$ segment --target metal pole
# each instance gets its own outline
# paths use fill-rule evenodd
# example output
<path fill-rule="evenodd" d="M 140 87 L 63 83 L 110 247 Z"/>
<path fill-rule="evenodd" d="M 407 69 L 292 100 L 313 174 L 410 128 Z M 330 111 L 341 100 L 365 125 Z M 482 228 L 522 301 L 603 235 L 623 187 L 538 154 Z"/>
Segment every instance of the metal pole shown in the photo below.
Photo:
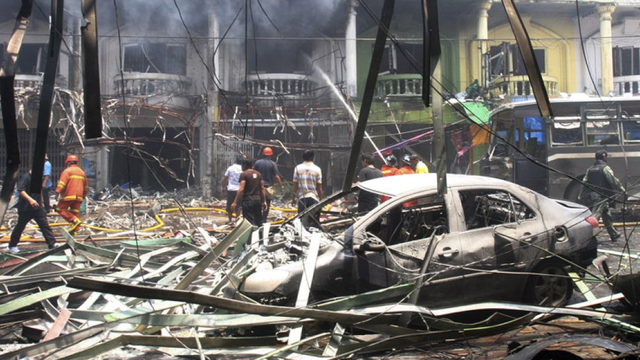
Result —
<path fill-rule="evenodd" d="M 84 91 L 85 138 L 90 139 L 102 137 L 102 123 L 101 106 L 98 43 L 98 37 L 96 7 L 95 0 L 82 0 L 82 9 L 86 22 L 86 26 L 81 28 L 82 38 L 82 51 L 84 75 L 83 77 Z"/>
<path fill-rule="evenodd" d="M 43 78 L 43 83 L 40 92 L 40 99 L 35 146 L 32 165 L 32 178 L 40 181 L 31 181 L 30 188 L 30 192 L 36 194 L 41 194 L 44 160 L 51 117 L 51 113 L 55 83 L 57 74 L 60 50 L 62 40 L 63 28 L 64 0 L 52 0 L 52 23 L 49 42 L 47 50 L 47 55 L 45 71 Z"/>
<path fill-rule="evenodd" d="M 385 0 L 383 6 L 381 17 L 368 75 L 364 91 L 362 105 L 360 109 L 359 117 L 354 136 L 353 143 L 343 187 L 343 191 L 348 191 L 352 185 L 364 136 L 378 76 L 378 74 L 386 42 L 387 34 L 393 13 L 394 9 L 395 0 Z"/>

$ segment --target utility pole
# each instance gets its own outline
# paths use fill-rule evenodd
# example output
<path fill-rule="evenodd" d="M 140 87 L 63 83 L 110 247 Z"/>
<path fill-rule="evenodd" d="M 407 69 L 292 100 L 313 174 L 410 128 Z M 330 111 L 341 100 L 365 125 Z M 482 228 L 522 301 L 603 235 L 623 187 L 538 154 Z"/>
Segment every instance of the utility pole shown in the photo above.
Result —
<path fill-rule="evenodd" d="M 42 179 L 48 134 L 51 120 L 51 113 L 55 83 L 58 68 L 60 51 L 62 40 L 64 12 L 64 0 L 52 0 L 52 21 L 47 52 L 46 64 L 42 86 L 40 90 L 40 100 L 36 136 L 36 140 L 32 164 L 32 179 Z M 42 181 L 31 181 L 30 188 L 30 192 L 34 194 L 41 194 Z"/>
<path fill-rule="evenodd" d="M 99 66 L 97 18 L 95 0 L 82 0 L 82 9 L 87 25 L 81 28 L 82 38 L 82 54 L 84 74 L 83 80 L 84 92 L 85 138 L 90 139 L 102 137 L 102 125 Z"/>
<path fill-rule="evenodd" d="M 425 107 L 429 107 L 431 94 L 432 117 L 434 128 L 434 147 L 436 166 L 438 195 L 443 196 L 446 192 L 447 187 L 446 170 L 446 154 L 442 104 L 442 99 L 443 89 L 441 79 L 441 63 L 440 59 L 441 49 L 440 44 L 437 0 L 422 0 L 423 20 L 423 94 L 422 99 Z"/>
<path fill-rule="evenodd" d="M 395 0 L 385 0 L 383 6 L 381 17 L 368 75 L 365 87 L 357 125 L 355 130 L 352 148 L 343 187 L 344 192 L 351 189 L 365 132 L 376 86 L 377 79 L 380 66 L 386 43 L 387 35 L 394 9 Z"/>
<path fill-rule="evenodd" d="M 0 101 L 6 142 L 7 162 L 6 172 L 4 176 L 2 188 L 0 195 L 0 223 L 3 223 L 5 214 L 17 180 L 20 162 L 20 155 L 15 107 L 15 91 L 14 87 L 15 71 L 15 66 L 22 43 L 32 11 L 33 0 L 23 0 L 22 5 L 17 16 L 15 25 L 5 51 L 4 60 L 0 69 Z"/>

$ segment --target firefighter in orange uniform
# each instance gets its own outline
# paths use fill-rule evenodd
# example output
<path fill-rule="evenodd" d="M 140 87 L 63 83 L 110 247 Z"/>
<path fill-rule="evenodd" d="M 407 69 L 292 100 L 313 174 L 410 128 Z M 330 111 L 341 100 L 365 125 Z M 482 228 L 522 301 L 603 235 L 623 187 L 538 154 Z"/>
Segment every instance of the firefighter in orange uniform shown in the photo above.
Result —
<path fill-rule="evenodd" d="M 397 166 L 397 158 L 392 154 L 385 157 L 386 163 L 382 165 L 381 169 L 383 176 L 384 177 L 397 175 L 397 174 L 399 170 L 396 166 Z M 390 197 L 382 195 L 380 198 L 381 199 L 381 203 L 386 201 L 390 199 L 388 198 Z"/>
<path fill-rule="evenodd" d="M 393 154 L 389 155 L 385 158 L 386 162 L 386 163 L 382 165 L 381 170 L 383 174 L 383 177 L 396 175 L 398 171 L 397 164 L 397 159 Z"/>
<path fill-rule="evenodd" d="M 414 174 L 415 172 L 411 166 L 410 157 L 410 155 L 406 154 L 402 159 L 402 164 L 403 166 L 398 170 L 397 175 L 401 175 Z"/>
<path fill-rule="evenodd" d="M 86 174 L 78 165 L 79 158 L 75 155 L 71 154 L 66 157 L 65 164 L 67 167 L 61 174 L 56 189 L 56 198 L 58 201 L 56 207 L 56 211 L 66 220 L 70 223 L 69 232 L 74 234 L 81 222 L 80 217 L 80 208 L 84 198 L 87 194 L 88 190 L 88 182 Z"/>

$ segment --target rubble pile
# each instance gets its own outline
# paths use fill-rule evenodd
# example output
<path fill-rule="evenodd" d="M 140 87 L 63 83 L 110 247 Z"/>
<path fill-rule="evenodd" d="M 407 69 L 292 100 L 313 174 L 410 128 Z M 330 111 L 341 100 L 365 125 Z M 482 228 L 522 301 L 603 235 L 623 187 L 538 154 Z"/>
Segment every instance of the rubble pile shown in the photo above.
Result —
<path fill-rule="evenodd" d="M 370 358 L 383 354 L 409 358 L 425 356 L 492 358 L 533 358 L 539 354 L 572 354 L 586 358 L 612 358 L 638 355 L 636 343 L 640 331 L 628 316 L 613 313 L 601 306 L 624 299 L 624 294 L 614 294 L 596 298 L 582 277 L 575 277 L 583 302 L 558 308 L 508 303 L 484 303 L 440 309 L 429 309 L 410 302 L 415 283 L 405 283 L 378 290 L 301 305 L 258 302 L 239 291 L 242 280 L 264 264 L 259 261 L 266 253 L 263 233 L 241 219 L 235 227 L 228 226 L 223 203 L 185 194 L 140 194 L 131 199 L 130 192 L 114 190 L 99 200 L 90 200 L 87 207 L 89 213 L 78 235 L 70 236 L 63 225 L 54 227 L 62 236 L 59 247 L 45 251 L 34 234 L 20 244 L 26 250 L 18 254 L 0 253 L 0 359 L 45 358 L 71 359 L 198 356 L 202 358 Z M 287 208 L 271 212 L 278 218 L 287 213 Z M 590 282 L 602 285 L 602 279 L 593 278 Z M 299 256 L 306 258 L 310 254 L 306 251 Z"/>

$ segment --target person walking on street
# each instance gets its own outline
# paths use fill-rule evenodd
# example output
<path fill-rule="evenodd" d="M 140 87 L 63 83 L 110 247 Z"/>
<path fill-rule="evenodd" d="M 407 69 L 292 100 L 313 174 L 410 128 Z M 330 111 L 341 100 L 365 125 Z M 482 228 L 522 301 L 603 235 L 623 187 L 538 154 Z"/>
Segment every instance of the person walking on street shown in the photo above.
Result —
<path fill-rule="evenodd" d="M 410 157 L 410 164 L 411 166 L 417 174 L 424 173 L 429 173 L 429 170 L 426 164 L 420 160 L 419 156 L 413 153 Z"/>
<path fill-rule="evenodd" d="M 253 167 L 256 171 L 260 172 L 263 178 L 266 196 L 267 208 L 263 213 L 263 217 L 262 221 L 263 223 L 267 222 L 269 212 L 272 198 L 275 197 L 275 189 L 273 188 L 276 182 L 277 183 L 282 194 L 283 188 L 281 178 L 278 168 L 277 163 L 271 159 L 274 151 L 269 147 L 265 147 L 263 150 L 264 157 L 256 161 Z"/>
<path fill-rule="evenodd" d="M 314 150 L 305 150 L 303 154 L 303 162 L 295 167 L 293 178 L 293 186 L 292 190 L 293 194 L 293 205 L 297 204 L 298 212 L 301 212 L 319 202 L 323 198 L 322 181 L 322 173 L 320 168 L 313 163 L 314 157 Z"/>
<path fill-rule="evenodd" d="M 39 194 L 33 194 L 29 193 L 31 177 L 31 170 L 21 177 L 17 185 L 17 190 L 19 194 L 18 207 L 18 221 L 13 230 L 10 237 L 9 247 L 9 251 L 15 254 L 20 252 L 18 245 L 21 235 L 29 221 L 33 219 L 35 221 L 43 235 L 45 241 L 50 249 L 54 248 L 56 241 L 53 233 L 47 221 L 46 212 L 42 205 L 42 196 Z"/>
<path fill-rule="evenodd" d="M 78 165 L 79 160 L 76 155 L 70 154 L 65 161 L 66 169 L 61 173 L 59 181 L 56 188 L 56 201 L 57 199 L 56 211 L 67 221 L 71 224 L 68 231 L 74 235 L 81 223 L 80 214 L 80 210 L 82 203 L 88 192 L 88 180 L 86 174 Z"/>
<path fill-rule="evenodd" d="M 363 167 L 358 174 L 358 183 L 368 180 L 383 177 L 382 171 L 374 167 L 374 157 L 368 154 L 364 154 L 361 158 Z M 361 214 L 369 212 L 379 205 L 379 197 L 375 194 L 362 189 L 360 188 L 358 198 L 358 213 Z"/>
<path fill-rule="evenodd" d="M 240 184 L 239 177 L 242 172 L 242 157 L 237 157 L 236 162 L 228 167 L 223 177 L 222 182 L 222 194 L 226 189 L 227 193 L 226 211 L 228 216 L 228 224 L 234 224 L 233 217 L 234 211 L 232 211 L 231 206 L 235 200 Z M 240 212 L 240 208 L 235 211 L 236 216 L 239 216 Z"/>
<path fill-rule="evenodd" d="M 43 173 L 42 193 L 43 201 L 43 205 L 46 213 L 50 213 L 52 210 L 50 203 L 50 190 L 53 186 L 52 179 L 52 166 L 50 162 L 47 154 L 45 154 L 45 161 Z"/>
<path fill-rule="evenodd" d="M 613 203 L 616 197 L 626 191 L 620 182 L 615 176 L 613 170 L 607 165 L 608 155 L 605 150 L 598 150 L 595 154 L 595 164 L 588 168 L 582 182 L 590 186 L 582 186 L 578 198 L 580 200 L 586 200 L 589 204 L 594 217 L 599 218 L 601 217 L 603 222 L 612 242 L 616 242 L 621 236 L 613 225 L 613 220 L 610 211 L 610 203 Z"/>
<path fill-rule="evenodd" d="M 251 159 L 242 159 L 242 172 L 239 177 L 240 185 L 235 199 L 230 209 L 235 210 L 238 204 L 241 204 L 243 217 L 254 225 L 259 227 L 262 223 L 262 216 L 263 212 L 266 207 L 266 199 L 262 175 L 257 171 L 252 168 L 252 163 Z"/>
<path fill-rule="evenodd" d="M 399 175 L 414 174 L 415 172 L 411 166 L 411 162 L 410 155 L 406 154 L 402 159 L 402 167 L 398 170 L 397 175 Z"/>

